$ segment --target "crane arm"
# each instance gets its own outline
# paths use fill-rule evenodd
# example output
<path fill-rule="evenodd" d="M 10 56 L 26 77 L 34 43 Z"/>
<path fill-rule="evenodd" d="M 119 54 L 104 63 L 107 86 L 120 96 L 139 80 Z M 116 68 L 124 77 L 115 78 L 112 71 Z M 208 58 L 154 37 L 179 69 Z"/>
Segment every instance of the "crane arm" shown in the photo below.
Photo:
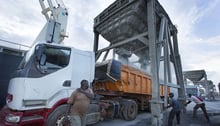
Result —
<path fill-rule="evenodd" d="M 48 41 L 47 39 L 48 37 L 46 36 L 54 36 L 60 40 L 56 41 L 58 44 L 62 43 L 65 37 L 69 37 L 68 36 L 66 33 L 67 22 L 68 16 L 68 11 L 64 4 L 62 0 L 39 0 L 40 4 L 40 5 L 42 9 L 41 13 L 44 15 L 47 21 L 47 23 L 38 36 L 35 42 L 37 41 L 41 41 L 43 40 Z M 56 33 L 51 33 L 47 32 L 50 31 L 47 29 L 55 29 L 56 27 L 56 30 L 52 30 L 58 32 Z M 54 25 L 50 25 L 48 24 L 52 22 L 54 22 Z M 59 28 L 58 29 L 57 24 L 59 24 Z M 49 28 L 52 26 L 53 26 L 53 28 Z"/>

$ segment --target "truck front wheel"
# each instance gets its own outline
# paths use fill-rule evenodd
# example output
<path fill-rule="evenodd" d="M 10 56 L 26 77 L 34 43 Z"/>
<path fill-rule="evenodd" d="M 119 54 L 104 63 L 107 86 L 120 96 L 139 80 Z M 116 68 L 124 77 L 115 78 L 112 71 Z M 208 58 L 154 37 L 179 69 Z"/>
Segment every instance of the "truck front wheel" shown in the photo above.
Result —
<path fill-rule="evenodd" d="M 64 116 L 68 108 L 68 105 L 64 104 L 66 105 L 62 105 L 58 107 L 51 113 L 50 114 L 48 117 L 47 121 L 46 122 L 46 126 L 63 126 L 62 121 L 64 118 Z"/>

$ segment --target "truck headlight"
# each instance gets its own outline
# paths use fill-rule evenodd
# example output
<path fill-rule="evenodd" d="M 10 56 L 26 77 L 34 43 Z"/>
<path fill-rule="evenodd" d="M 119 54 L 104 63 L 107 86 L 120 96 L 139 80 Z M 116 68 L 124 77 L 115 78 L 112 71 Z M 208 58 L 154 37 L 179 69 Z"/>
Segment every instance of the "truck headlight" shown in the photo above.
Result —
<path fill-rule="evenodd" d="M 10 114 L 6 116 L 5 119 L 7 122 L 16 123 L 20 121 L 20 116 L 16 115 L 14 115 Z"/>

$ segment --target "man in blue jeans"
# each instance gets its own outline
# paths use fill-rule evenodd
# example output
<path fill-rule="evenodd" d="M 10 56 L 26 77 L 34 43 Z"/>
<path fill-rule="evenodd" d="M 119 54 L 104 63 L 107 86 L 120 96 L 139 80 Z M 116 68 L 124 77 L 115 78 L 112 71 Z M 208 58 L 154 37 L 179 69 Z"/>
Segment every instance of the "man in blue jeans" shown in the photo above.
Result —
<path fill-rule="evenodd" d="M 179 126 L 180 124 L 180 111 L 181 113 L 180 105 L 177 99 L 174 98 L 174 94 L 173 93 L 169 93 L 169 99 L 170 97 L 169 102 L 169 103 L 167 107 L 167 108 L 172 107 L 172 109 L 169 114 L 168 121 L 168 126 L 172 126 L 174 117 L 176 116 L 177 125 L 175 126 Z"/>

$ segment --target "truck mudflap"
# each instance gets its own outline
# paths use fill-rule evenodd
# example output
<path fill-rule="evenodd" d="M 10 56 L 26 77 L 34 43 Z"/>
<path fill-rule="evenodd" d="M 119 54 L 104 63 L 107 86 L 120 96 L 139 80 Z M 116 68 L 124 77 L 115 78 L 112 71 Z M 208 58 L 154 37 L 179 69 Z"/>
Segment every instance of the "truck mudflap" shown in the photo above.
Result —
<path fill-rule="evenodd" d="M 0 114 L 0 126 L 2 125 L 5 126 L 29 126 L 31 123 L 31 126 L 38 126 L 42 125 L 44 121 L 44 117 L 43 116 L 45 112 L 42 110 L 38 110 L 26 112 L 22 111 L 14 111 L 10 109 L 6 106 L 4 106 L 1 111 Z"/>

